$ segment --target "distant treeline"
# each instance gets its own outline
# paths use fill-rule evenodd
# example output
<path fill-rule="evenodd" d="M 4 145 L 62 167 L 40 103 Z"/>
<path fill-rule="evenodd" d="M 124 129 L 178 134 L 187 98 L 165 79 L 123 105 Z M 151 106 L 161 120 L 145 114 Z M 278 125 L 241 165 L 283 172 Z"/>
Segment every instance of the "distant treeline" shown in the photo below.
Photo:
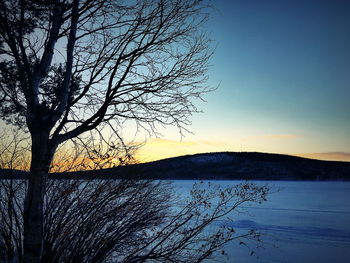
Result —
<path fill-rule="evenodd" d="M 77 172 L 50 174 L 48 178 L 55 179 L 158 179 L 187 180 L 197 179 L 202 180 L 314 180 L 350 180 L 350 162 L 328 161 L 324 161 L 304 158 L 287 155 L 252 152 L 220 152 L 218 153 L 208 153 L 182 156 L 146 163 L 100 170 Z M 26 178 L 28 174 L 22 171 L 4 170 L 0 170 L 0 174 L 2 178 Z"/>

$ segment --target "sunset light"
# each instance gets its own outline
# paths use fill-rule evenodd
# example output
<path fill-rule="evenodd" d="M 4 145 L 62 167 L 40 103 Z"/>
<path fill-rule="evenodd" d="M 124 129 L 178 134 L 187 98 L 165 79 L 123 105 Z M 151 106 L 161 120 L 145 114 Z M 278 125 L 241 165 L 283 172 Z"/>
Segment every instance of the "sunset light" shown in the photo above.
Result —
<path fill-rule="evenodd" d="M 0 0 L 0 263 L 212 263 L 216 262 L 259 263 L 265 262 L 288 263 L 350 263 L 350 0 L 16 0 Z"/>

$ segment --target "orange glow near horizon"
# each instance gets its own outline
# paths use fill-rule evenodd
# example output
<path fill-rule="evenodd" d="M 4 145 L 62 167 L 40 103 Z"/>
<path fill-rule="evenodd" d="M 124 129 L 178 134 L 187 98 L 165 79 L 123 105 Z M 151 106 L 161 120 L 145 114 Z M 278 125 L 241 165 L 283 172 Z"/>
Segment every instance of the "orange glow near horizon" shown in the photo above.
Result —
<path fill-rule="evenodd" d="M 350 162 L 350 153 L 342 152 L 328 152 L 324 153 L 313 153 L 295 154 L 291 154 L 298 156 L 313 159 L 323 160 L 336 161 L 345 161 Z"/>
<path fill-rule="evenodd" d="M 138 151 L 136 155 L 136 159 L 143 163 L 143 162 L 147 162 L 179 156 L 204 152 L 220 151 L 220 143 L 216 144 L 203 141 L 197 141 L 199 142 L 191 141 L 179 141 L 156 138 L 149 141 Z"/>
<path fill-rule="evenodd" d="M 154 161 L 178 156 L 195 154 L 199 153 L 203 153 L 227 151 L 241 151 L 238 147 L 234 147 L 228 144 L 221 142 L 199 141 L 179 141 L 156 138 L 149 141 L 142 147 L 141 147 L 136 155 L 136 159 L 141 163 Z M 299 153 L 273 152 L 276 153 L 285 154 L 320 160 L 342 161 L 346 161 L 350 162 L 350 153 L 344 152 L 336 152 L 314 153 Z M 294 138 L 294 135 L 268 135 L 267 138 L 280 139 L 285 139 Z M 245 148 L 243 151 L 248 151 L 267 152 L 257 149 L 251 149 L 247 150 Z"/>

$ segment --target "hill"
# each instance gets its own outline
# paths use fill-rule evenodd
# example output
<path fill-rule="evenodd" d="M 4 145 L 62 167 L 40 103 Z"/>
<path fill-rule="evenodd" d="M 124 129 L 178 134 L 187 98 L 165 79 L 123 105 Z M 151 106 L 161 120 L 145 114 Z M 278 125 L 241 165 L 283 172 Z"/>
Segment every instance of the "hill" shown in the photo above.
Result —
<path fill-rule="evenodd" d="M 286 155 L 262 153 L 250 152 L 220 152 L 218 153 L 210 153 L 189 155 L 171 158 L 153 162 L 96 171 L 92 171 L 71 173 L 69 177 L 73 177 L 77 176 L 83 178 L 133 178 L 142 179 L 146 178 L 159 179 L 208 179 L 221 180 L 244 179 L 275 180 L 350 180 L 350 162 L 345 162 L 323 161 Z M 68 174 L 55 175 L 66 177 Z"/>
<path fill-rule="evenodd" d="M 217 153 L 208 153 L 182 156 L 146 163 L 121 167 L 92 171 L 76 172 L 56 174 L 50 174 L 50 178 L 54 179 L 119 179 L 123 178 L 144 179 L 176 179 L 229 180 L 245 179 L 254 180 L 350 180 L 350 162 L 323 161 L 286 155 L 251 152 L 219 152 Z M 23 177 L 22 173 L 19 177 Z"/>

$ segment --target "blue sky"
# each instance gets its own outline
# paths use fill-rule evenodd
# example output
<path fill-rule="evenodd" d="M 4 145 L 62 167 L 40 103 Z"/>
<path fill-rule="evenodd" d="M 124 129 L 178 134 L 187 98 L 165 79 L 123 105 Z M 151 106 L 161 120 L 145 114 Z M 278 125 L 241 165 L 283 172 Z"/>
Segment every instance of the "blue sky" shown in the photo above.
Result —
<path fill-rule="evenodd" d="M 197 104 L 205 113 L 193 116 L 193 124 L 189 129 L 195 133 L 184 138 L 184 143 L 192 142 L 198 147 L 182 146 L 176 130 L 170 129 L 164 130 L 162 142 L 179 142 L 180 154 L 208 151 L 234 150 L 273 152 L 306 155 L 312 153 L 337 154 L 336 159 L 349 160 L 350 142 L 350 1 L 323 0 L 245 0 L 227 1 L 219 0 L 213 2 L 214 7 L 207 28 L 211 37 L 217 47 L 211 63 L 209 84 L 213 86 L 220 84 L 218 90 L 206 96 L 207 103 Z"/>

